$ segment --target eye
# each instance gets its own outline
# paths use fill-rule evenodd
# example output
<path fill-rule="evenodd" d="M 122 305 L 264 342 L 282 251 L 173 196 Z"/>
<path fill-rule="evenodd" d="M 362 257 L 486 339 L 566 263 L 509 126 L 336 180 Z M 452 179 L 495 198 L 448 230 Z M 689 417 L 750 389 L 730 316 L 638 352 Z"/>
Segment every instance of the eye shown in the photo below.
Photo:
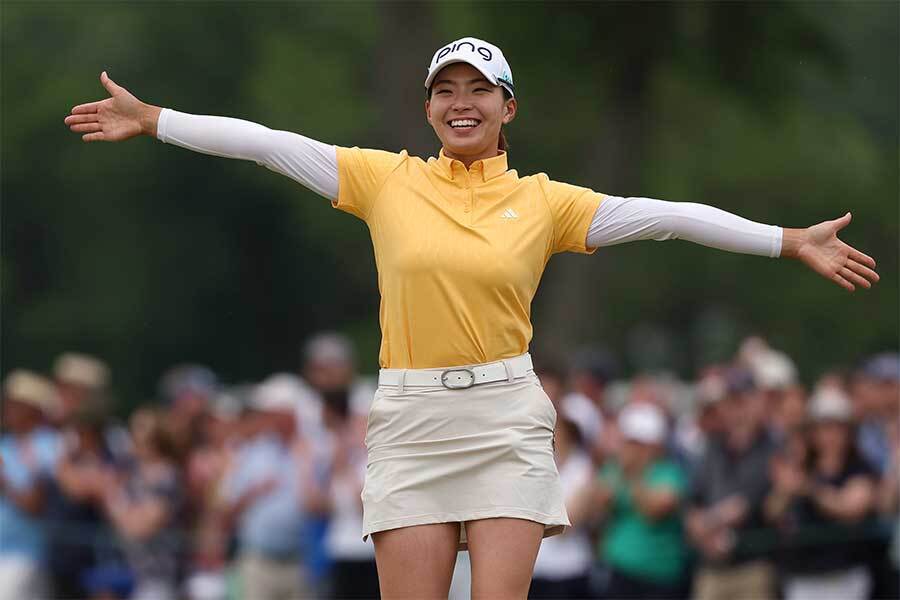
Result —
<path fill-rule="evenodd" d="M 489 90 L 485 88 L 477 88 L 476 87 L 475 92 L 486 92 L 490 93 L 490 90 Z"/>
<path fill-rule="evenodd" d="M 449 94 L 450 92 L 450 90 L 446 89 L 436 90 L 435 94 Z"/>

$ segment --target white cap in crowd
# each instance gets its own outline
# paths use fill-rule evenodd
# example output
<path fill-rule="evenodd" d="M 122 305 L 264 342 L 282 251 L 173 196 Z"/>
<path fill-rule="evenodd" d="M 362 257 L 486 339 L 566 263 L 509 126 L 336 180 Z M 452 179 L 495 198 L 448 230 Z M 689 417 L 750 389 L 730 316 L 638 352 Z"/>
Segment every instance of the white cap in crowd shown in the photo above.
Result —
<path fill-rule="evenodd" d="M 440 48 L 436 51 L 428 68 L 428 72 L 425 82 L 426 89 L 430 87 L 437 73 L 447 65 L 460 62 L 468 63 L 477 69 L 494 85 L 503 86 L 514 97 L 514 86 L 511 70 L 501 50 L 488 42 L 472 37 L 466 37 L 454 41 Z"/>
<path fill-rule="evenodd" d="M 797 370 L 795 364 L 785 353 L 774 350 L 768 350 L 753 356 L 750 360 L 750 369 L 753 375 L 757 387 L 763 390 L 782 390 L 797 384 Z"/>
<path fill-rule="evenodd" d="M 666 437 L 667 424 L 663 412 L 655 405 L 643 402 L 627 404 L 620 412 L 618 418 L 618 425 L 622 435 L 626 439 L 648 444 L 662 444 Z"/>
<path fill-rule="evenodd" d="M 3 392 L 6 399 L 16 401 L 31 406 L 40 410 L 48 416 L 55 416 L 61 408 L 61 402 L 55 387 L 49 379 L 27 370 L 17 369 L 8 374 L 3 383 Z"/>
<path fill-rule="evenodd" d="M 355 354 L 351 340 L 345 335 L 334 332 L 323 332 L 310 339 L 304 347 L 303 355 L 305 363 L 328 363 L 353 364 L 355 360 Z"/>
<path fill-rule="evenodd" d="M 704 377 L 698 381 L 694 389 L 696 397 L 697 403 L 700 407 L 705 407 L 715 405 L 727 396 L 727 383 L 724 376 L 720 374 L 711 374 Z"/>
<path fill-rule="evenodd" d="M 297 411 L 300 401 L 299 397 L 301 390 L 291 378 L 279 375 L 275 375 L 268 378 L 256 387 L 250 396 L 249 408 L 254 410 L 268 412 L 293 413 Z"/>
<path fill-rule="evenodd" d="M 815 422 L 826 421 L 835 421 L 848 422 L 853 419 L 853 415 L 851 403 L 848 397 L 840 388 L 833 386 L 828 386 L 817 389 L 810 400 L 809 415 L 811 420 Z"/>
<path fill-rule="evenodd" d="M 92 356 L 78 353 L 64 353 L 55 360 L 53 374 L 56 380 L 62 383 L 77 385 L 96 390 L 103 389 L 109 382 L 109 369 L 104 362 Z"/>

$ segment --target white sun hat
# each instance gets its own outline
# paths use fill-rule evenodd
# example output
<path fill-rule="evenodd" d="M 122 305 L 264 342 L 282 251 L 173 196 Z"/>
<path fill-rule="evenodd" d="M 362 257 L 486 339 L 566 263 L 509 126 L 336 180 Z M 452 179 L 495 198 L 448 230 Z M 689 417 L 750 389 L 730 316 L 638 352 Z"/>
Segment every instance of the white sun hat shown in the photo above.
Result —
<path fill-rule="evenodd" d="M 301 400 L 302 391 L 291 378 L 278 375 L 272 375 L 253 389 L 250 399 L 249 408 L 263 412 L 294 413 L 298 410 Z"/>
<path fill-rule="evenodd" d="M 845 422 L 849 422 L 853 420 L 853 415 L 851 401 L 841 389 L 833 386 L 826 386 L 816 390 L 810 401 L 809 412 L 810 419 L 814 422 L 832 421 Z"/>
<path fill-rule="evenodd" d="M 430 87 L 437 73 L 444 67 L 450 64 L 461 62 L 468 63 L 477 69 L 494 85 L 503 86 L 514 97 L 514 86 L 511 70 L 501 50 L 488 42 L 472 37 L 465 37 L 445 45 L 436 51 L 428 68 L 428 72 L 425 82 L 426 89 Z"/>
<path fill-rule="evenodd" d="M 758 387 L 764 390 L 783 390 L 797 384 L 797 370 L 793 361 L 785 353 L 773 350 L 769 350 L 756 355 L 751 361 L 750 368 L 756 383 Z"/>
<path fill-rule="evenodd" d="M 7 400 L 14 400 L 33 407 L 41 411 L 46 415 L 52 417 L 57 416 L 61 407 L 61 400 L 53 383 L 46 378 L 33 372 L 21 369 L 16 369 L 7 375 L 3 383 L 3 393 Z"/>
<path fill-rule="evenodd" d="M 661 410 L 654 405 L 643 402 L 626 405 L 620 412 L 618 418 L 618 426 L 624 438 L 647 444 L 660 444 L 665 440 L 667 427 L 665 417 Z"/>

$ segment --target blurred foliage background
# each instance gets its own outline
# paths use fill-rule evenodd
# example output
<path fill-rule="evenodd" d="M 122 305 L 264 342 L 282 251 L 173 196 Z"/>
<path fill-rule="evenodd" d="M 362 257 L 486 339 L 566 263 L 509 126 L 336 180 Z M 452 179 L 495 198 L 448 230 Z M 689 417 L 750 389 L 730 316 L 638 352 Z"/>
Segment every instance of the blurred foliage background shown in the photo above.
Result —
<path fill-rule="evenodd" d="M 188 112 L 240 117 L 333 143 L 436 155 L 440 145 L 423 117 L 424 77 L 429 58 L 442 43 L 468 34 L 501 46 L 515 73 L 520 114 L 508 130 L 511 167 L 615 194 L 708 203 L 758 221 L 799 228 L 852 211 L 855 219 L 841 238 L 877 258 L 883 281 L 872 290 L 849 294 L 794 263 L 719 252 L 683 242 L 646 242 L 602 249 L 590 257 L 564 255 L 551 261 L 534 304 L 534 350 L 546 358 L 588 343 L 607 343 L 629 371 L 667 368 L 688 377 L 702 364 L 730 356 L 742 334 L 759 333 L 796 358 L 808 382 L 826 368 L 850 364 L 862 354 L 898 346 L 898 75 L 900 4 L 894 2 L 728 3 L 566 3 L 6 2 L 2 9 L 2 371 L 21 366 L 47 371 L 53 357 L 68 348 L 94 353 L 111 362 L 116 390 L 126 405 L 153 397 L 158 374 L 177 361 L 208 363 L 228 381 L 257 379 L 273 371 L 297 368 L 302 338 L 323 328 L 345 331 L 359 344 L 362 371 L 377 370 L 379 293 L 366 226 L 297 184 L 253 164 L 202 156 L 146 138 L 123 143 L 86 145 L 61 122 L 73 105 L 107 97 L 97 78 L 103 69 L 143 101 Z"/>

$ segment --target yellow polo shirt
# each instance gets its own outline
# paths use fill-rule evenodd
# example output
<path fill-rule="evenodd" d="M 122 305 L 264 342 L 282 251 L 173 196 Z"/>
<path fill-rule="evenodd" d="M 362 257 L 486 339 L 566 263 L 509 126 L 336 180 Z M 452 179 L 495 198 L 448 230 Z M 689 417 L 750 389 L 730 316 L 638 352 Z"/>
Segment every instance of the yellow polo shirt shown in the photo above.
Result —
<path fill-rule="evenodd" d="M 338 147 L 339 194 L 333 205 L 364 220 L 370 231 L 375 254 L 381 298 L 380 319 L 382 338 L 379 361 L 383 368 L 429 368 L 484 363 L 526 353 L 533 333 L 530 318 L 531 303 L 550 255 L 565 251 L 592 253 L 585 245 L 588 227 L 603 195 L 589 189 L 550 180 L 544 173 L 522 177 L 514 170 L 508 170 L 506 153 L 473 163 L 469 169 L 444 155 L 424 161 L 417 157 L 377 150 Z"/>

